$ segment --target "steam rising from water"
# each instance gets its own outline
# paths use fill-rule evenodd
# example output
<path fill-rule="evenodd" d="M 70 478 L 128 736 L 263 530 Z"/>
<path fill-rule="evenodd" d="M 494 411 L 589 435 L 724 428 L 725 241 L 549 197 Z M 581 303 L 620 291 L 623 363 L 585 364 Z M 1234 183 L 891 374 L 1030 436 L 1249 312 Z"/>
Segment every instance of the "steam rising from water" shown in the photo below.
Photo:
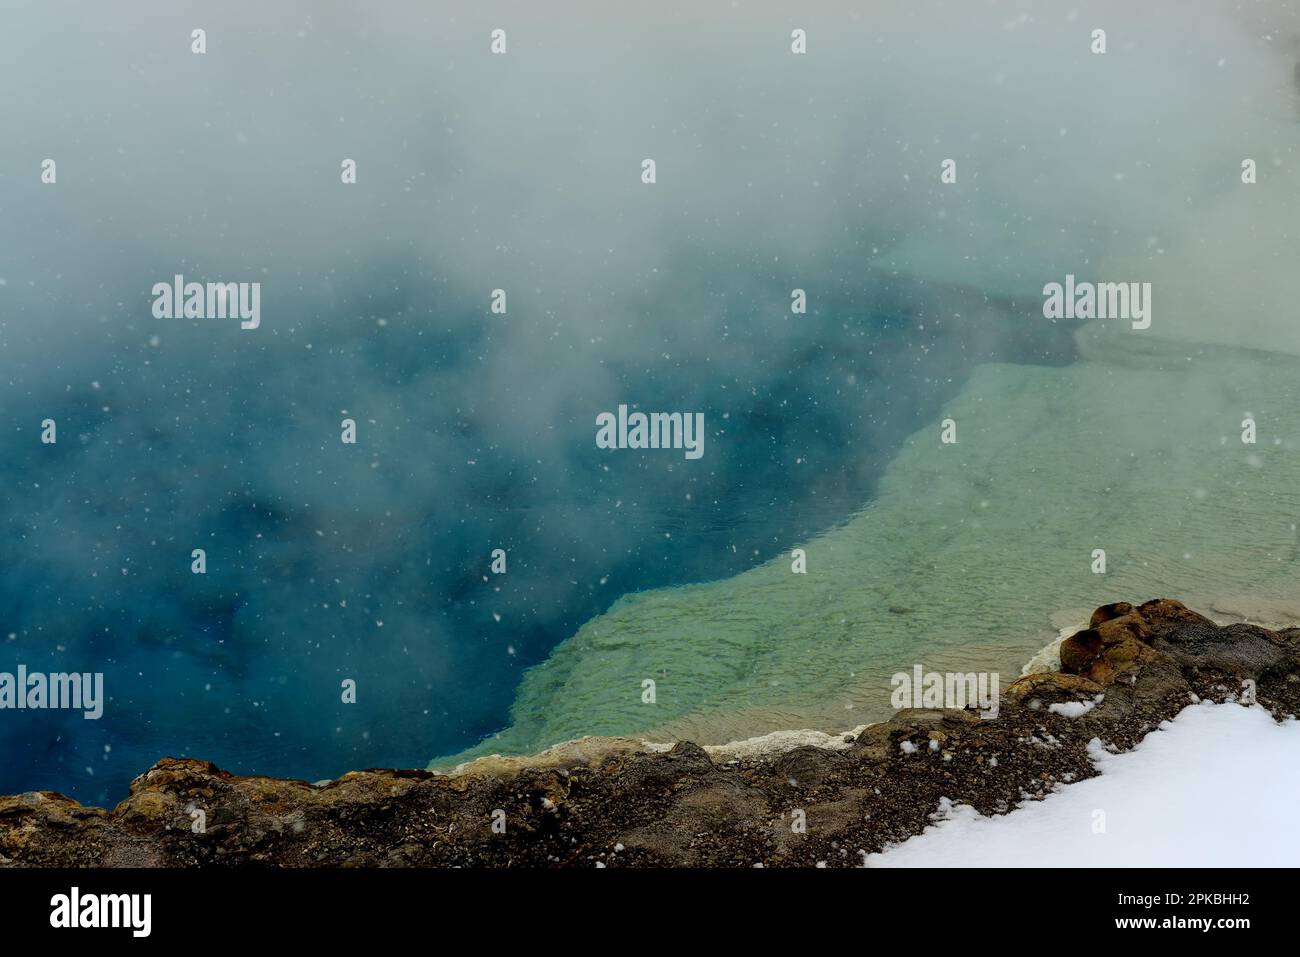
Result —
<path fill-rule="evenodd" d="M 1075 509 L 1091 447 L 1202 449 L 1231 434 L 1239 407 L 1287 409 L 1286 381 L 1197 350 L 1196 373 L 1149 374 L 1144 340 L 1120 339 L 1097 363 L 1065 370 L 994 364 L 1070 359 L 1069 332 L 1036 316 L 1040 286 L 1069 272 L 1155 284 L 1152 338 L 1298 351 L 1286 274 L 1295 259 L 1295 13 L 1279 8 L 1243 23 L 1228 4 L 1206 5 L 1190 23 L 1174 2 L 1027 13 L 1010 4 L 897 3 L 793 13 L 777 4 L 623 10 L 597 4 L 495 6 L 489 12 L 406 2 L 319 9 L 313 4 L 16 6 L 0 39 L 0 199 L 0 407 L 8 417 L 0 644 L 8 661 L 107 672 L 107 718 L 92 730 L 54 716 L 0 721 L 0 790 L 54 786 L 87 798 L 119 797 L 125 780 L 164 753 L 199 754 L 239 770 L 323 777 L 360 764 L 407 764 L 461 748 L 503 725 L 521 673 L 625 591 L 729 577 L 815 536 L 866 503 L 896 446 L 942 413 L 960 419 L 962 476 L 927 458 L 932 429 L 916 434 L 868 512 L 817 547 L 808 581 L 791 581 L 783 563 L 713 587 L 729 619 L 644 616 L 696 591 L 635 595 L 587 626 L 522 688 L 515 746 L 612 727 L 649 727 L 710 709 L 806 714 L 809 699 L 860 680 L 862 647 L 885 630 L 912 661 L 948 643 L 942 625 L 968 605 L 918 622 L 868 604 L 862 581 L 887 605 L 943 607 L 983 578 L 959 579 L 948 533 L 970 503 L 1033 493 L 1053 502 L 1058 536 L 1097 524 Z M 1138 577 L 1069 584 L 1074 550 L 1057 542 L 1050 562 L 1005 514 L 966 547 L 1040 569 L 1020 582 L 1025 612 L 998 634 L 1033 645 L 1043 608 L 1161 584 Z M 594 414 L 625 402 L 704 411 L 710 430 L 705 465 L 595 453 Z M 195 279 L 262 282 L 262 328 L 152 319 L 149 288 L 179 271 Z M 651 721 L 637 708 L 640 677 L 691 668 Z M 1239 555 L 1227 508 L 1198 524 L 1214 552 Z M 1119 376 L 1130 402 L 1171 399 L 1155 387 L 1202 392 L 1191 404 L 1099 406 Z M 1272 467 L 1250 470 L 1252 509 L 1280 510 Z M 1237 480 L 1227 459 L 1204 483 L 1217 510 Z M 1021 402 L 1055 407 L 1067 424 L 1020 420 Z M 504 581 L 484 581 L 490 548 L 512 554 Z M 363 440 L 348 451 L 336 439 L 344 415 L 357 419 Z M 351 675 L 361 684 L 355 709 L 338 707 L 338 682 Z M 1236 173 L 1244 154 L 1260 162 L 1260 184 L 1242 188 Z M 1115 516 L 1157 516 L 1140 488 Z M 789 289 L 809 289 L 810 316 L 789 315 Z M 1218 574 L 1198 557 L 1170 587 Z M 509 30 L 510 55 L 488 55 L 488 31 Z M 60 421 L 58 447 L 35 442 L 44 417 Z M 809 56 L 787 54 L 794 25 L 809 30 Z M 192 547 L 208 548 L 211 574 L 188 574 Z M 488 293 L 510 290 L 509 316 L 488 315 Z M 958 159 L 958 186 L 938 185 L 939 161 Z M 1094 24 L 1110 34 L 1105 58 L 1087 53 Z M 343 157 L 359 162 L 355 188 L 337 182 Z M 189 54 L 189 31 L 208 30 L 209 54 Z M 43 158 L 58 159 L 57 187 L 36 178 Z M 642 158 L 658 160 L 659 184 L 639 184 Z M 924 498 L 927 481 L 976 483 Z M 1233 566 L 1245 587 L 1263 552 Z"/>

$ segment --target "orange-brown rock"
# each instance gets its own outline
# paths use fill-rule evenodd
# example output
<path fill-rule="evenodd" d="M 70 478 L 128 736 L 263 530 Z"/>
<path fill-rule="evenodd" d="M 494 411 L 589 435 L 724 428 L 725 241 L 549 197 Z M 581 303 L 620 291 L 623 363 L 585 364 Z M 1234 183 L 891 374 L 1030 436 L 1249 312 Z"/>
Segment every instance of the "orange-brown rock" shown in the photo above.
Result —
<path fill-rule="evenodd" d="M 1022 702 L 1036 699 L 1044 703 L 1054 703 L 1080 700 L 1093 697 L 1103 691 L 1103 686 L 1089 679 L 1078 675 L 1055 672 L 1043 672 L 1024 676 L 1016 680 L 1005 691 L 1004 696 L 1015 701 Z"/>

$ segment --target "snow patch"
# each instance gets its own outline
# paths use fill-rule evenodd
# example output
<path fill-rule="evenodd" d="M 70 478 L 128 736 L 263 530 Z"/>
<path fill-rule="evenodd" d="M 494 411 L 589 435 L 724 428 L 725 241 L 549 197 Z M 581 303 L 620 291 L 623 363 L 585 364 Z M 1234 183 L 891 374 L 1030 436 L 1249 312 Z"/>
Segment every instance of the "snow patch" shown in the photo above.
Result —
<path fill-rule="evenodd" d="M 1011 867 L 1292 867 L 1300 865 L 1300 818 L 1293 810 L 1300 791 L 1300 721 L 1275 722 L 1263 707 L 1207 703 L 1184 709 L 1173 721 L 1165 721 L 1133 750 L 1115 755 L 1097 738 L 1088 747 L 1101 775 L 1064 787 L 1001 816 L 987 818 L 968 806 L 941 800 L 933 825 L 919 835 L 867 858 L 866 866 Z"/>
<path fill-rule="evenodd" d="M 1104 694 L 1099 694 L 1090 700 L 1054 703 L 1049 706 L 1049 711 L 1069 718 L 1077 718 L 1088 712 L 1104 700 Z"/>

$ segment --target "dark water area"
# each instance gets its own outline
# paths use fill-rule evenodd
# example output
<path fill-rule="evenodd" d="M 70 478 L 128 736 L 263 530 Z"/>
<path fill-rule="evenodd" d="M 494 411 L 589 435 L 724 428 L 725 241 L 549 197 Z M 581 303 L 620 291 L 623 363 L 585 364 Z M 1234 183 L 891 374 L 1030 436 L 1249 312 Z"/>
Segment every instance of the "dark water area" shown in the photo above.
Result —
<path fill-rule="evenodd" d="M 87 721 L 79 711 L 7 711 L 0 722 L 0 793 L 50 788 L 96 804 L 120 800 L 131 778 L 162 756 L 202 756 L 229 770 L 318 780 L 362 767 L 409 766 L 470 746 L 505 725 L 520 675 L 581 624 L 627 592 L 731 576 L 799 544 L 866 505 L 892 449 L 916 428 L 935 423 L 974 365 L 990 361 L 1065 363 L 1073 357 L 1069 330 L 970 291 L 894 281 L 860 281 L 854 294 L 812 296 L 807 316 L 790 314 L 788 284 L 749 281 L 710 325 L 723 331 L 708 345 L 644 338 L 640 357 L 609 358 L 598 377 L 571 376 L 573 343 L 560 334 L 529 358 L 557 371 L 538 415 L 539 393 L 473 370 L 490 365 L 516 316 L 484 318 L 478 303 L 452 301 L 412 269 L 383 301 L 334 302 L 335 313 L 259 341 L 227 329 L 221 353 L 203 323 L 140 327 L 140 335 L 106 342 L 98 357 L 62 377 L 37 363 L 10 364 L 0 394 L 5 419 L 0 670 L 104 672 L 104 717 Z M 612 452 L 595 447 L 595 416 L 624 402 L 648 411 L 704 412 L 705 456 L 692 462 L 678 450 Z M 697 287 L 648 295 L 645 319 L 701 301 Z M 39 422 L 58 421 L 58 444 L 39 444 Z M 344 416 L 359 423 L 356 446 L 338 440 Z M 206 549 L 207 574 L 191 574 L 191 549 Z M 508 553 L 506 575 L 489 571 L 496 547 Z M 341 703 L 341 682 L 356 680 L 356 704 Z"/>
<path fill-rule="evenodd" d="M 131 778 L 163 756 L 201 756 L 233 771 L 320 779 L 365 766 L 419 766 L 504 728 L 521 675 L 588 619 L 631 591 L 724 578 L 785 552 L 864 507 L 903 437 L 936 423 L 980 362 L 1069 363 L 1071 329 L 1044 321 L 1040 302 L 1010 304 L 868 267 L 909 247 L 979 286 L 986 256 L 1019 256 L 1022 231 L 1043 221 L 1057 250 L 1060 162 L 1086 162 L 1087 125 L 1069 135 L 1006 93 L 1032 88 L 1013 79 L 974 105 L 952 95 L 1021 41 L 982 13 L 942 52 L 908 13 L 903 46 L 883 45 L 879 23 L 831 14 L 813 29 L 829 40 L 814 57 L 789 56 L 787 11 L 771 7 L 740 34 L 732 11 L 683 10 L 703 25 L 684 32 L 670 10 L 631 30 L 597 16 L 580 29 L 532 5 L 511 9 L 512 53 L 494 57 L 485 42 L 504 10 L 445 11 L 405 1 L 364 13 L 296 3 L 204 9 L 209 52 L 191 51 L 192 10 L 93 7 L 66 18 L 39 6 L 14 8 L 1 32 L 0 166 L 0 671 L 103 673 L 106 703 L 98 721 L 73 710 L 0 710 L 0 793 L 48 787 L 97 804 L 120 800 Z M 596 448 L 596 416 L 621 406 L 705 416 L 705 455 Z M 198 282 L 261 282 L 261 324 L 154 317 L 149 290 L 179 274 Z M 1095 77 L 1060 103 L 1069 112 L 1096 99 Z M 939 182 L 940 162 L 961 157 L 961 189 Z M 1074 42 L 1060 26 L 1042 51 L 1049 61 Z M 1042 267 L 1016 258 L 1010 273 L 1037 281 Z M 505 315 L 487 308 L 495 288 L 510 294 Z M 794 288 L 808 291 L 807 315 L 790 312 Z M 357 444 L 340 442 L 342 420 L 356 420 Z M 491 573 L 492 550 L 506 550 L 508 573 Z M 191 573 L 192 550 L 206 550 L 206 574 Z M 45 419 L 57 421 L 57 444 L 40 442 Z M 646 157 L 659 163 L 653 187 L 640 178 Z M 58 160 L 57 183 L 41 180 L 44 159 Z"/>

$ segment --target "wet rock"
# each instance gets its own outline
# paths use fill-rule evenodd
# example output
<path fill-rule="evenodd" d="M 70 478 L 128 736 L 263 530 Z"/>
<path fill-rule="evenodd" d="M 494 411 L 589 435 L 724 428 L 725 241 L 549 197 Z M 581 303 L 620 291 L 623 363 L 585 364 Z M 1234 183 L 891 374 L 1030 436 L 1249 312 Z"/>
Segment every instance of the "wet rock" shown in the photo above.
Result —
<path fill-rule="evenodd" d="M 954 731 L 981 723 L 978 714 L 970 710 L 907 708 L 897 711 L 892 720 L 866 727 L 848 753 L 854 756 L 871 760 L 885 760 L 904 748 L 904 742 L 911 742 L 913 747 L 928 747 L 931 732 L 937 732 L 941 738 Z"/>
<path fill-rule="evenodd" d="M 1055 672 L 1047 672 L 1023 676 L 1008 686 L 1003 696 L 1019 703 L 1039 702 L 1040 706 L 1093 698 L 1104 691 L 1102 685 L 1082 676 Z"/>
<path fill-rule="evenodd" d="M 1190 624 L 1214 627 L 1214 623 L 1209 619 L 1187 608 L 1178 601 L 1162 598 L 1145 602 L 1136 609 L 1138 615 L 1143 618 L 1153 631 L 1159 632 L 1172 625 Z"/>
<path fill-rule="evenodd" d="M 1117 618 L 1126 617 L 1136 612 L 1136 607 L 1127 602 L 1118 602 L 1098 607 L 1092 614 L 1089 623 L 1089 628 L 1095 628 L 1102 623 Z"/>
<path fill-rule="evenodd" d="M 1258 679 L 1264 674 L 1293 664 L 1296 654 L 1287 641 L 1262 627 L 1246 624 L 1235 624 L 1220 628 L 1210 624 L 1190 623 L 1166 628 L 1152 640 L 1153 647 L 1170 655 L 1184 668 L 1213 671 L 1242 678 Z"/>
<path fill-rule="evenodd" d="M 805 785 L 817 784 L 826 779 L 845 759 L 844 755 L 840 752 L 808 746 L 803 746 L 794 749 L 776 758 L 773 763 L 774 774 Z"/>
<path fill-rule="evenodd" d="M 1067 638 L 1060 646 L 1061 671 L 1065 673 L 1083 677 L 1102 685 L 1108 684 L 1120 674 L 1146 664 L 1165 661 L 1166 657 L 1149 644 L 1152 634 L 1152 623 L 1140 609 L 1121 603 L 1113 606 L 1105 606 L 1094 613 L 1090 627 Z M 1173 615 L 1173 610 L 1161 605 L 1153 610 L 1160 615 Z M 1160 617 L 1162 623 L 1169 619 Z"/>

